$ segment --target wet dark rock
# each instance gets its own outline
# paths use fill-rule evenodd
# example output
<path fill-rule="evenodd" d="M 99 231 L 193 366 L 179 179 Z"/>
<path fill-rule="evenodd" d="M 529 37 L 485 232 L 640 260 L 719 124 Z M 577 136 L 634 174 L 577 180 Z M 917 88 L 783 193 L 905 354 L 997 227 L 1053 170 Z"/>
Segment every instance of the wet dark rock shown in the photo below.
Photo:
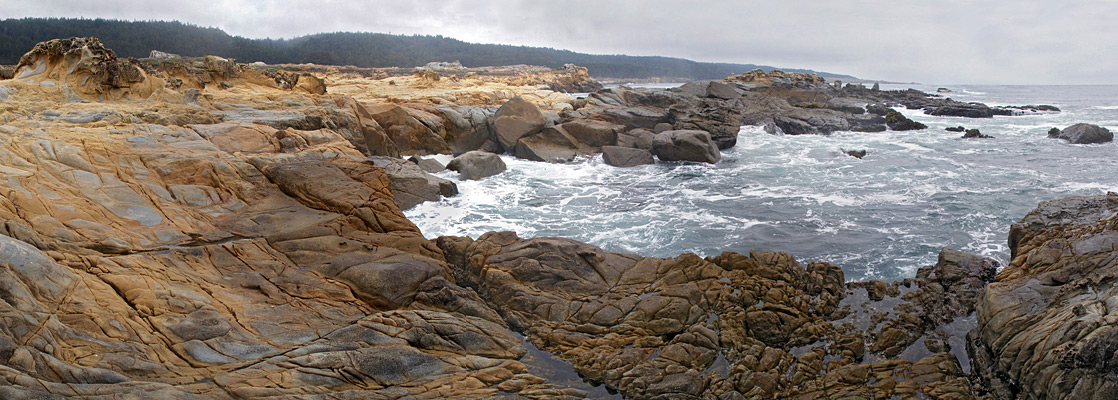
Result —
<path fill-rule="evenodd" d="M 917 130 L 925 129 L 928 127 L 921 123 L 911 120 L 898 112 L 894 111 L 885 115 L 886 125 L 892 130 L 898 131 Z"/>
<path fill-rule="evenodd" d="M 1059 131 L 1049 130 L 1049 137 L 1052 137 L 1065 140 L 1073 144 L 1090 144 L 1105 143 L 1113 141 L 1113 134 L 1107 129 L 1097 125 L 1082 123 L 1078 123 Z"/>
<path fill-rule="evenodd" d="M 787 135 L 795 135 L 814 134 L 817 132 L 814 126 L 808 122 L 798 119 L 781 116 L 773 117 L 773 122 L 780 132 Z"/>
<path fill-rule="evenodd" d="M 991 118 L 995 115 L 995 111 L 983 105 L 950 105 L 948 106 L 930 107 L 925 109 L 925 114 L 936 116 L 950 116 L 972 118 Z"/>
<path fill-rule="evenodd" d="M 874 133 L 875 132 L 883 132 L 887 130 L 887 125 L 883 124 L 868 124 L 864 125 L 851 127 L 851 131 L 858 132 Z"/>
<path fill-rule="evenodd" d="M 979 129 L 967 129 L 962 137 L 963 139 L 982 138 L 993 138 L 993 136 L 986 135 L 981 133 Z"/>
<path fill-rule="evenodd" d="M 896 111 L 882 104 L 870 104 L 865 107 L 867 113 L 884 116 L 891 112 L 895 112 Z"/>
<path fill-rule="evenodd" d="M 965 132 L 966 128 L 962 126 L 959 126 L 955 127 L 951 127 L 945 128 L 946 131 L 955 132 Z"/>
<path fill-rule="evenodd" d="M 848 150 L 844 151 L 845 153 L 846 154 L 850 156 L 855 158 L 862 159 L 867 153 L 867 151 L 863 149 L 864 150 Z"/>
<path fill-rule="evenodd" d="M 1047 113 L 1058 112 L 1062 111 L 1058 107 L 1050 105 L 1025 105 L 1023 106 L 1001 106 L 997 108 L 1013 111 L 1011 115 L 1024 115 L 1040 113 Z"/>
<path fill-rule="evenodd" d="M 675 89 L 633 89 L 624 87 L 604 90 L 591 94 L 588 98 L 588 106 L 573 112 L 564 113 L 565 121 L 590 119 L 609 122 L 623 126 L 622 131 L 637 129 L 647 129 L 704 130 L 710 133 L 712 138 L 721 149 L 732 147 L 735 143 L 742 121 L 740 96 L 733 96 L 729 99 L 707 96 L 707 88 L 711 85 L 694 83 Z"/>

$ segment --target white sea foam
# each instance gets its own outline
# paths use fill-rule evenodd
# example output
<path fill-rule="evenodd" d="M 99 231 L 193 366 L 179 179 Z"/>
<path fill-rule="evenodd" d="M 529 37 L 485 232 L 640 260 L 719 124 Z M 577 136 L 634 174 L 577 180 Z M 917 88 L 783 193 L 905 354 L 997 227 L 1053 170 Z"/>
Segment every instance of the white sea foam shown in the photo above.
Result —
<path fill-rule="evenodd" d="M 1074 193 L 1095 192 L 1095 194 L 1104 194 L 1109 191 L 1118 191 L 1118 185 L 1093 182 L 1064 182 L 1055 188 L 1056 191 Z"/>
<path fill-rule="evenodd" d="M 947 246 L 1004 260 L 1009 256 L 1005 240 L 1007 227 L 1034 207 L 1038 200 L 1118 190 L 1118 176 L 1098 173 L 1100 165 L 1112 164 L 1114 144 L 1081 146 L 1047 138 L 1047 129 L 1085 122 L 1117 127 L 1108 91 L 1096 91 L 1106 102 L 1084 103 L 1081 93 L 1044 92 L 1022 99 L 1019 88 L 1008 92 L 1018 97 L 1004 97 L 996 86 L 951 95 L 979 97 L 990 104 L 1060 104 L 1064 112 L 988 119 L 972 119 L 926 116 L 919 110 L 901 110 L 906 116 L 929 125 L 928 130 L 866 134 L 841 132 L 830 136 L 773 136 L 758 126 L 741 127 L 737 146 L 725 151 L 719 165 L 664 163 L 621 169 L 604 166 L 600 157 L 582 158 L 566 164 L 543 164 L 506 157 L 508 172 L 479 181 L 459 181 L 460 196 L 424 204 L 406 212 L 428 237 L 446 234 L 477 236 L 489 230 L 516 230 L 522 237 L 564 236 L 620 251 L 668 258 L 689 250 L 701 254 L 754 249 L 787 251 L 803 261 L 823 260 L 844 266 L 848 279 L 894 279 L 909 276 L 921 266 L 933 263 L 940 248 Z M 996 136 L 996 140 L 966 141 L 942 128 L 961 125 Z M 838 150 L 867 149 L 869 156 L 856 160 Z M 445 172 L 438 175 L 457 181 L 457 173 Z"/>

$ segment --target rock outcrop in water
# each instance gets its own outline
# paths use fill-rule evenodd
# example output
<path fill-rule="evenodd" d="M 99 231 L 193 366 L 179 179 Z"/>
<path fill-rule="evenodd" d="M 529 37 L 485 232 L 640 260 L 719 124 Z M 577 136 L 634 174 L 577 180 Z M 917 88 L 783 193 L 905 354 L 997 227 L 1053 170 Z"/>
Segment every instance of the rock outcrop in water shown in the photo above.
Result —
<path fill-rule="evenodd" d="M 780 73 L 754 74 L 735 83 L 703 83 L 672 91 L 617 89 L 595 93 L 584 103 L 500 77 L 425 80 L 410 76 L 365 77 L 355 72 L 284 72 L 261 70 L 215 58 L 120 61 L 93 39 L 45 43 L 27 56 L 30 73 L 0 83 L 0 391 L 0 398 L 489 398 L 505 395 L 527 398 L 577 398 L 587 396 L 586 385 L 559 383 L 531 359 L 520 337 L 572 364 L 577 372 L 630 398 L 833 398 L 1114 397 L 1114 250 L 1118 194 L 1045 203 L 1010 231 L 1014 260 L 987 289 L 997 266 L 987 259 L 944 248 L 936 264 L 901 282 L 847 283 L 839 266 L 815 262 L 803 265 L 784 253 L 754 252 L 703 258 L 690 253 L 667 259 L 607 252 L 587 244 L 556 238 L 522 239 L 510 232 L 429 240 L 401 213 L 401 207 L 454 194 L 457 188 L 395 155 L 501 150 L 495 124 L 496 109 L 517 96 L 542 116 L 544 126 L 514 142 L 542 157 L 546 149 L 617 152 L 620 165 L 686 150 L 713 159 L 737 138 L 724 129 L 763 110 L 794 110 L 814 130 L 816 114 L 840 127 L 848 103 L 830 101 L 831 108 L 793 107 L 787 99 L 820 90 L 816 77 Z M 527 146 L 525 137 L 548 144 Z"/>
<path fill-rule="evenodd" d="M 1009 238 L 1012 261 L 982 295 L 978 303 L 978 327 L 971 336 L 976 372 L 985 388 L 998 398 L 1099 399 L 1118 398 L 1118 302 L 1118 261 L 1115 257 L 1118 252 L 1118 194 L 1109 192 L 1106 196 L 1076 197 L 1044 202 L 1011 228 Z"/>
<path fill-rule="evenodd" d="M 1083 123 L 1079 123 L 1070 126 L 1062 130 L 1055 128 L 1049 131 L 1048 136 L 1052 138 L 1056 138 L 1065 140 L 1073 144 L 1088 144 L 1105 143 L 1113 141 L 1113 134 L 1107 129 L 1096 125 Z"/>

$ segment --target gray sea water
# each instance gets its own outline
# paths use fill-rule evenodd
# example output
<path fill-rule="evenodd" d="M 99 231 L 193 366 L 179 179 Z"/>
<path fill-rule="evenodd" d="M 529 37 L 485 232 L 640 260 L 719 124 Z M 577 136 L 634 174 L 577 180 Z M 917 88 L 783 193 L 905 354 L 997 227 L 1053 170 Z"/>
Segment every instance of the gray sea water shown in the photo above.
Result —
<path fill-rule="evenodd" d="M 917 268 L 934 263 L 940 248 L 946 246 L 991 257 L 1003 265 L 1008 262 L 1007 229 L 1042 201 L 1073 195 L 1092 195 L 1118 190 L 1118 143 L 1075 145 L 1047 137 L 1047 130 L 1080 122 L 1094 123 L 1118 133 L 1118 86 L 946 86 L 954 91 L 946 97 L 995 105 L 1051 104 L 1063 109 L 1060 113 L 978 119 L 927 116 L 918 110 L 901 110 L 909 117 L 930 126 L 922 131 L 870 133 L 839 132 L 830 136 L 777 136 L 764 133 L 760 127 L 742 126 L 737 146 L 724 152 L 719 164 L 662 163 L 626 169 L 608 167 L 597 155 L 558 165 L 525 161 L 505 156 L 509 171 L 480 181 L 458 181 L 460 196 L 420 205 L 404 213 L 428 236 L 461 235 L 476 237 L 491 230 L 513 230 L 523 237 L 562 236 L 594 244 L 609 250 L 667 258 L 689 251 L 705 256 L 727 251 L 748 253 L 751 249 L 788 252 L 802 262 L 825 261 L 842 266 L 848 280 L 901 279 L 914 276 Z M 960 139 L 962 134 L 943 130 L 948 126 L 976 128 L 995 139 Z M 913 88 L 933 93 L 938 86 L 884 85 L 883 89 Z M 846 156 L 841 150 L 868 150 L 864 160 Z M 439 174 L 457 180 L 454 171 Z"/>

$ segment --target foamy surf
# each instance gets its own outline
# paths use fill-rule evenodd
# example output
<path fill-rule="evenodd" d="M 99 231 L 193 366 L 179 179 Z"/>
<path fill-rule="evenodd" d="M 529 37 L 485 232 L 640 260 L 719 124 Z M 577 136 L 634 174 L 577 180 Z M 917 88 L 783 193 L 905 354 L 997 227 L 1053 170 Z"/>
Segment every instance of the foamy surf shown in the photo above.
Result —
<path fill-rule="evenodd" d="M 982 119 L 925 116 L 920 110 L 903 110 L 904 115 L 930 126 L 922 131 L 868 133 L 837 133 L 831 136 L 773 136 L 758 126 L 741 127 L 737 146 L 724 152 L 720 164 L 659 163 L 631 168 L 611 168 L 599 156 L 579 158 L 568 164 L 547 164 L 502 157 L 510 168 L 505 173 L 478 181 L 459 181 L 460 196 L 418 206 L 405 212 L 427 236 L 460 235 L 475 237 L 492 230 L 512 230 L 524 237 L 561 236 L 598 245 L 608 250 L 671 258 L 685 251 L 714 256 L 724 251 L 786 251 L 802 261 L 827 261 L 843 266 L 848 280 L 909 278 L 921 266 L 934 263 L 941 247 L 950 247 L 991 257 L 1003 265 L 1008 262 L 1007 229 L 1041 201 L 1073 195 L 1092 195 L 1118 189 L 1118 174 L 1099 174 L 1100 166 L 1112 164 L 1116 144 L 1075 146 L 1047 137 L 1047 129 L 1085 122 L 1113 120 L 1113 112 L 1097 103 L 1109 99 L 1109 91 L 1101 90 L 1082 101 L 1080 93 L 1040 86 L 1026 96 L 1020 88 L 1002 91 L 993 86 L 980 90 L 986 101 L 1011 104 L 1061 103 L 1064 112 L 1031 116 Z M 942 128 L 961 125 L 982 130 L 996 139 L 965 140 Z M 867 149 L 866 158 L 854 159 L 841 151 Z M 439 176 L 456 180 L 456 173 L 446 171 Z"/>

